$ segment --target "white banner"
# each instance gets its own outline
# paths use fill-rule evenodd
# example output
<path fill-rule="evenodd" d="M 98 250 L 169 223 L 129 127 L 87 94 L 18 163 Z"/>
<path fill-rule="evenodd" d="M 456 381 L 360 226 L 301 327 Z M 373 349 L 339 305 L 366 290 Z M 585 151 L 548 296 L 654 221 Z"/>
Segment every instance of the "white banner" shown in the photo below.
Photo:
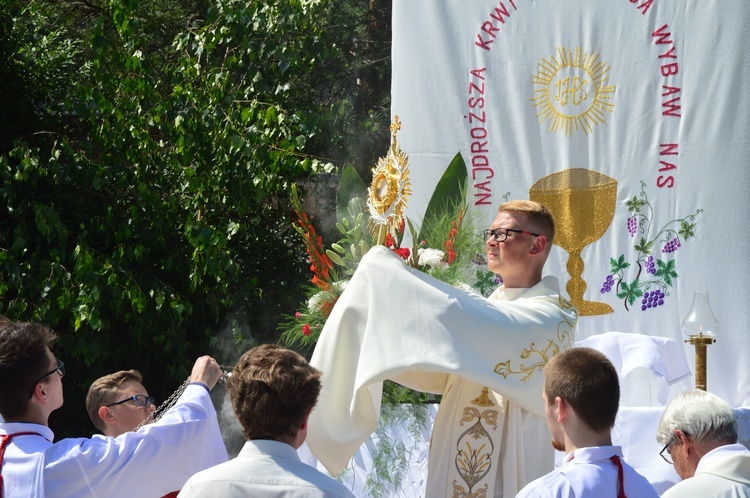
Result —
<path fill-rule="evenodd" d="M 406 215 L 418 221 L 437 182 L 457 151 L 467 162 L 470 201 L 488 228 L 500 203 L 507 199 L 536 199 L 550 206 L 558 218 L 558 236 L 545 273 L 559 276 L 564 291 L 581 310 L 576 340 L 607 331 L 622 331 L 684 340 L 681 323 L 690 309 L 695 291 L 708 292 L 713 312 L 720 325 L 715 344 L 708 346 L 708 390 L 725 398 L 733 406 L 750 405 L 750 305 L 747 220 L 750 213 L 750 133 L 750 94 L 747 73 L 750 63 L 750 1 L 734 0 L 396 0 L 394 4 L 392 111 L 403 123 L 398 139 L 409 160 L 414 191 Z M 695 349 L 685 344 L 685 353 L 692 367 Z"/>

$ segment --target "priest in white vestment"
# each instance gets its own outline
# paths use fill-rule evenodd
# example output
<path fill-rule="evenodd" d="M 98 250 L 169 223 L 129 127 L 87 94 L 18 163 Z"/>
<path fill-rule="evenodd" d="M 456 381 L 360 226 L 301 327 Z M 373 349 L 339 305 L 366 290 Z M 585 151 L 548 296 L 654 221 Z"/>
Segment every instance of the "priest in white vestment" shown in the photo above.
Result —
<path fill-rule="evenodd" d="M 454 288 L 406 265 L 385 247 L 375 247 L 366 254 L 325 324 L 310 363 L 323 372 L 323 387 L 318 405 L 311 416 L 307 443 L 313 453 L 335 476 L 378 425 L 383 380 L 389 379 L 416 390 L 444 395 L 433 427 L 426 497 L 514 496 L 528 482 L 554 469 L 554 453 L 549 444 L 543 404 L 539 396 L 543 384 L 542 369 L 551 356 L 571 346 L 578 312 L 560 295 L 557 278 L 541 276 L 554 236 L 554 219 L 547 208 L 532 201 L 511 201 L 501 205 L 491 229 L 484 230 L 489 269 L 502 276 L 504 283 L 489 299 Z"/>

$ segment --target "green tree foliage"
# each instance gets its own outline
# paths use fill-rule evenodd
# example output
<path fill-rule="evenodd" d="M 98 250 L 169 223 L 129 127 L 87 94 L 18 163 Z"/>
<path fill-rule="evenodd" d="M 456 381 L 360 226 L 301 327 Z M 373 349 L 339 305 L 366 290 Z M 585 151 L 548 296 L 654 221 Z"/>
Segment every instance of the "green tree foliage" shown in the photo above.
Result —
<path fill-rule="evenodd" d="M 241 342 L 244 329 L 260 340 L 274 340 L 275 321 L 299 301 L 299 285 L 306 277 L 305 253 L 290 225 L 288 196 L 293 182 L 323 169 L 333 155 L 338 165 L 352 157 L 352 136 L 365 136 L 356 143 L 370 145 L 387 136 L 387 88 L 365 90 L 350 70 L 372 68 L 371 55 L 355 55 L 357 34 L 373 31 L 370 5 L 308 0 L 219 0 L 214 2 L 151 0 L 34 1 L 0 0 L 4 15 L 0 24 L 0 71 L 4 92 L 0 146 L 0 313 L 14 319 L 39 321 L 54 327 L 62 337 L 56 351 L 69 367 L 64 418 L 82 415 L 83 394 L 94 377 L 122 368 L 141 368 L 148 388 L 162 398 L 188 374 L 194 357 L 218 345 L 219 330 L 226 329 L 231 342 Z M 81 421 L 68 423 L 68 431 L 79 434 L 90 428 Z M 366 110 L 361 94 L 380 105 Z M 366 81 L 389 81 L 375 74 Z M 373 147 L 370 158 L 382 151 Z"/>

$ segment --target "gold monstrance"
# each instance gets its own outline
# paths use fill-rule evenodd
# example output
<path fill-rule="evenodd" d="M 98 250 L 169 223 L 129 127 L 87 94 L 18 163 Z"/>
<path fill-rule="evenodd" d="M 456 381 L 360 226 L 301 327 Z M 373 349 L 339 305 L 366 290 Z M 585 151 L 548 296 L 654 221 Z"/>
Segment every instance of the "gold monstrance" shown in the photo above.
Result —
<path fill-rule="evenodd" d="M 389 231 L 394 232 L 401 222 L 408 199 L 411 193 L 408 164 L 408 157 L 401 149 L 396 136 L 401 127 L 401 123 L 397 114 L 391 125 L 391 143 L 387 155 L 379 159 L 377 164 L 373 169 L 373 178 L 368 193 L 367 205 L 370 213 L 370 228 L 373 234 L 376 244 L 384 244 L 386 235 Z"/>

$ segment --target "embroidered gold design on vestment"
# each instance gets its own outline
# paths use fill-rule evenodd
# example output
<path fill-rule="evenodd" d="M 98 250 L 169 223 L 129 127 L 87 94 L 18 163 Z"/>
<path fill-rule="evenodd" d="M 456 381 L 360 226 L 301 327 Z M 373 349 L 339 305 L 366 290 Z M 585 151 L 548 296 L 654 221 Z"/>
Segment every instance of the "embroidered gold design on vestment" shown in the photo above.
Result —
<path fill-rule="evenodd" d="M 455 465 L 459 475 L 469 489 L 453 480 L 453 498 L 485 498 L 488 488 L 487 482 L 474 491 L 474 487 L 489 473 L 493 466 L 492 456 L 495 446 L 492 435 L 483 424 L 483 420 L 494 432 L 498 430 L 498 411 L 490 409 L 481 411 L 473 407 L 468 406 L 464 408 L 460 426 L 475 421 L 457 440 L 457 454 L 455 460 Z M 484 396 L 491 406 L 495 406 L 493 402 L 489 400 L 488 388 L 484 387 L 482 393 L 472 404 Z"/>
<path fill-rule="evenodd" d="M 495 406 L 495 403 L 490 399 L 488 394 L 489 390 L 487 386 L 485 386 L 482 391 L 479 397 L 471 401 L 473 404 L 484 407 L 491 406 Z"/>

